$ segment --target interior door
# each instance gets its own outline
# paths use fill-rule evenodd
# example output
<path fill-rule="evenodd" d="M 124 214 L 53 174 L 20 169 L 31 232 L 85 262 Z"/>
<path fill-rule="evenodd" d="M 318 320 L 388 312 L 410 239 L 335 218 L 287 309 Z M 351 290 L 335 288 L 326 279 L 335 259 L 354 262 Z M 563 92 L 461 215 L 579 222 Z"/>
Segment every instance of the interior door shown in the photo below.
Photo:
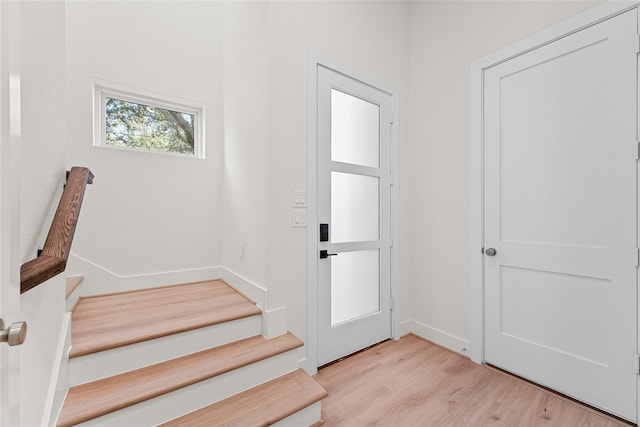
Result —
<path fill-rule="evenodd" d="M 634 45 L 637 32 L 637 11 L 632 10 L 490 68 L 484 75 L 484 225 L 485 361 L 619 416 L 635 422 L 637 397 L 634 360 L 637 350 L 637 157 L 637 56 Z"/>
<path fill-rule="evenodd" d="M 319 67 L 317 92 L 318 106 L 318 219 L 320 226 L 318 277 L 318 362 L 319 366 L 391 337 L 390 239 L 390 151 L 391 95 L 372 86 L 327 68 Z"/>
<path fill-rule="evenodd" d="M 19 173 L 17 151 L 20 133 L 20 112 L 19 75 L 16 68 L 17 62 L 17 48 L 19 28 L 19 3 L 1 1 L 0 6 L 0 315 L 6 326 L 21 319 L 20 307 L 19 258 Z M 20 347 L 10 347 L 5 343 L 0 343 L 0 425 L 9 427 L 20 426 L 20 358 Z"/>

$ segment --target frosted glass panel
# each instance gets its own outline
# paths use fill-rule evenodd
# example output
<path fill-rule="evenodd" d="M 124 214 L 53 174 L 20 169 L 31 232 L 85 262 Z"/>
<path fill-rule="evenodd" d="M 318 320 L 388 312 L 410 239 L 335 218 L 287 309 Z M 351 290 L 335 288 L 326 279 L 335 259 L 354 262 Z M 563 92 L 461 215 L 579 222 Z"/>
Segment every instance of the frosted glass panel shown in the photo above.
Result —
<path fill-rule="evenodd" d="M 332 326 L 380 311 L 379 270 L 379 250 L 368 250 L 353 252 L 343 252 L 331 259 L 331 322 Z"/>
<path fill-rule="evenodd" d="M 330 229 L 332 242 L 349 242 L 379 240 L 379 178 L 331 171 L 331 225 Z"/>
<path fill-rule="evenodd" d="M 373 167 L 379 167 L 379 132 L 380 124 L 379 120 L 380 110 L 379 106 L 339 91 L 332 89 L 331 94 L 331 160 L 336 161 Z"/>

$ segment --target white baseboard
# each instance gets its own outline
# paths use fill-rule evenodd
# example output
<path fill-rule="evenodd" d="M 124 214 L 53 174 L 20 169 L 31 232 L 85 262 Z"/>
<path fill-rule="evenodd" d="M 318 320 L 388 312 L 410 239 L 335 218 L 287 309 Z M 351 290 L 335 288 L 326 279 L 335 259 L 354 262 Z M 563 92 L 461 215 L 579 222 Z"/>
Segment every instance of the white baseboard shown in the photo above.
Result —
<path fill-rule="evenodd" d="M 221 268 L 212 266 L 193 269 L 147 273 L 132 275 L 120 275 L 90 261 L 72 253 L 69 258 L 66 270 L 66 275 L 83 275 L 82 295 L 95 295 L 107 293 L 122 292 L 174 284 L 194 282 L 221 277 Z"/>
<path fill-rule="evenodd" d="M 287 331 L 287 313 L 285 307 L 281 307 L 273 310 L 263 310 L 263 334 L 265 338 L 270 339 L 285 334 Z"/>
<path fill-rule="evenodd" d="M 220 273 L 218 277 L 230 285 L 239 292 L 243 294 L 254 301 L 263 311 L 267 311 L 269 309 L 267 296 L 268 292 L 265 288 L 243 277 L 231 270 L 224 267 L 219 267 Z"/>
<path fill-rule="evenodd" d="M 52 371 L 51 379 L 45 405 L 45 418 L 42 423 L 42 426 L 55 426 L 57 419 L 62 407 L 68 388 L 68 360 L 67 356 L 71 343 L 71 331 L 70 327 L 71 321 L 71 314 L 66 312 L 59 337 L 58 346 L 56 350 L 55 361 Z"/>
<path fill-rule="evenodd" d="M 412 320 L 401 322 L 401 330 L 402 335 L 412 333 L 418 336 L 457 353 L 468 356 L 470 342 L 431 326 Z"/>

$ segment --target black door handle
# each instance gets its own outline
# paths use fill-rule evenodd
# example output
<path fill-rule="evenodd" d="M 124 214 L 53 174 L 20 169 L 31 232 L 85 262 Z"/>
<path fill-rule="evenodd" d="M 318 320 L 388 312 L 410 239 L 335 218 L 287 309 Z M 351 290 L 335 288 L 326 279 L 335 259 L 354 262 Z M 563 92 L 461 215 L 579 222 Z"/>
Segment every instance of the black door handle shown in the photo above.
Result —
<path fill-rule="evenodd" d="M 336 256 L 339 254 L 329 254 L 327 250 L 320 250 L 320 259 L 325 259 L 329 257 L 330 256 Z"/>

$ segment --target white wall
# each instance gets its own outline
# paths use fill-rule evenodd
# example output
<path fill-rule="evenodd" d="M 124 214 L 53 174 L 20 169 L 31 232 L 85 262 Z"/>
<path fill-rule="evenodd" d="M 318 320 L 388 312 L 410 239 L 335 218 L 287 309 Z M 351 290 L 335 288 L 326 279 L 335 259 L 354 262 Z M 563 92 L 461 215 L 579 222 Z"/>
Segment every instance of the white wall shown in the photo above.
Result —
<path fill-rule="evenodd" d="M 472 62 L 505 46 L 576 14 L 594 5 L 586 2 L 410 2 L 410 25 L 411 32 L 410 65 L 410 144 L 402 151 L 403 193 L 401 212 L 403 251 L 402 266 L 403 280 L 411 282 L 410 329 L 456 350 L 468 346 L 469 334 L 469 116 L 469 71 Z"/>
<path fill-rule="evenodd" d="M 65 68 L 64 21 L 65 5 L 61 2 L 27 2 L 21 5 L 21 92 L 22 96 L 21 185 L 21 204 L 20 208 L 21 228 L 21 260 L 26 261 L 36 257 L 37 248 L 42 247 L 61 194 L 65 178 L 65 162 L 66 154 L 64 90 Z"/>
<path fill-rule="evenodd" d="M 73 253 L 118 275 L 123 276 L 194 269 L 219 265 L 221 261 L 222 235 L 222 159 L 221 155 L 222 127 L 222 4 L 215 2 L 92 2 L 68 2 L 66 12 L 67 107 L 68 165 L 88 166 L 96 176 L 95 183 L 87 188 L 74 243 Z M 166 155 L 93 147 L 91 78 L 108 80 L 171 97 L 175 97 L 206 105 L 206 160 Z"/>
<path fill-rule="evenodd" d="M 223 212 L 223 265 L 260 286 L 268 286 L 269 241 L 266 237 L 269 223 L 268 201 L 271 189 L 269 179 L 269 158 L 270 154 L 268 101 L 270 92 L 268 62 L 268 2 L 226 2 L 224 6 L 223 28 L 224 34 L 224 111 L 224 146 L 223 151 L 224 195 L 222 200 Z"/>
<path fill-rule="evenodd" d="M 222 265 L 269 290 L 269 309 L 287 306 L 289 330 L 306 339 L 306 230 L 292 227 L 292 191 L 306 189 L 306 54 L 311 51 L 398 89 L 401 210 L 401 313 L 405 331 L 412 331 L 455 348 L 465 346 L 469 338 L 468 259 L 468 155 L 469 65 L 476 59 L 592 5 L 579 2 L 268 2 L 72 2 L 67 5 L 67 60 L 69 163 L 87 165 L 96 173 L 96 183 L 88 191 L 73 252 L 123 276 Z M 90 78 L 96 76 L 208 104 L 208 159 L 203 161 L 102 149 L 92 147 Z"/>
<path fill-rule="evenodd" d="M 382 83 L 396 89 L 399 102 L 397 116 L 400 122 L 407 113 L 408 91 L 408 4 L 403 2 L 269 2 L 269 65 L 270 87 L 269 109 L 269 172 L 270 190 L 268 211 L 270 215 L 268 231 L 264 237 L 269 241 L 269 263 L 268 282 L 271 307 L 287 306 L 288 328 L 304 340 L 307 335 L 306 229 L 292 227 L 292 191 L 306 189 L 306 56 L 308 51 L 345 66 L 367 79 Z M 402 128 L 398 144 L 402 147 L 405 142 Z"/>

